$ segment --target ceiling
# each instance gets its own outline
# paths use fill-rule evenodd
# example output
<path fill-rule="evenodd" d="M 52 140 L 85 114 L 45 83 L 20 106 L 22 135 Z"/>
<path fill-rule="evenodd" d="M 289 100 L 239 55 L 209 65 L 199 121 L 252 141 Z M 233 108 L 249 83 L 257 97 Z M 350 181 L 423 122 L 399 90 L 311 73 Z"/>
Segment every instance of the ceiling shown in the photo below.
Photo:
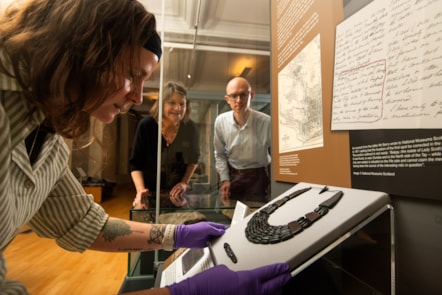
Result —
<path fill-rule="evenodd" d="M 164 52 L 160 63 L 150 80 L 145 83 L 145 104 L 136 107 L 136 111 L 145 112 L 149 109 L 152 101 L 158 97 L 158 90 L 162 71 L 164 81 L 171 80 L 181 81 L 185 84 L 192 100 L 198 99 L 207 101 L 192 105 L 192 117 L 196 119 L 207 110 L 209 104 L 208 100 L 223 100 L 226 82 L 234 76 L 242 76 L 248 79 L 256 94 L 252 105 L 254 109 L 270 111 L 270 63 L 270 12 L 271 0 L 138 0 L 157 17 L 157 30 L 162 37 Z M 354 0 L 343 0 L 344 7 Z M 222 108 L 229 108 L 225 104 Z"/>
<path fill-rule="evenodd" d="M 270 92 L 270 0 L 225 0 L 221 1 L 209 0 L 139 0 L 156 16 L 158 31 L 163 40 L 164 52 L 161 62 L 150 81 L 145 83 L 145 93 L 157 90 L 160 80 L 160 71 L 162 67 L 165 80 L 177 80 L 183 82 L 193 96 L 208 98 L 212 96 L 222 100 L 226 83 L 231 77 L 242 75 L 249 80 L 258 95 L 262 94 L 268 96 Z"/>
<path fill-rule="evenodd" d="M 232 77 L 243 74 L 250 82 L 257 94 L 270 95 L 270 14 L 271 0 L 138 0 L 157 17 L 157 28 L 163 39 L 164 53 L 161 62 L 164 72 L 164 78 L 184 82 L 190 92 L 224 92 L 226 82 Z M 160 65 L 151 81 L 146 84 L 146 88 L 158 88 L 160 76 Z M 347 6 L 352 0 L 343 0 L 343 7 Z M 373 0 L 363 0 L 369 2 Z"/>
<path fill-rule="evenodd" d="M 163 81 L 174 80 L 183 82 L 188 90 L 190 99 L 199 103 L 192 103 L 192 118 L 197 122 L 201 120 L 211 104 L 220 104 L 219 111 L 223 112 L 230 108 L 226 105 L 218 102 L 224 99 L 226 82 L 234 76 L 242 76 L 247 78 L 256 94 L 252 104 L 252 108 L 270 113 L 270 12 L 271 0 L 138 0 L 157 17 L 157 29 L 162 38 L 164 52 L 159 65 L 150 79 L 144 86 L 145 101 L 143 105 L 134 107 L 135 112 L 146 113 L 154 100 L 158 98 L 159 87 L 162 75 Z M 356 0 L 343 0 L 343 7 Z M 369 2 L 373 0 L 363 0 Z"/>

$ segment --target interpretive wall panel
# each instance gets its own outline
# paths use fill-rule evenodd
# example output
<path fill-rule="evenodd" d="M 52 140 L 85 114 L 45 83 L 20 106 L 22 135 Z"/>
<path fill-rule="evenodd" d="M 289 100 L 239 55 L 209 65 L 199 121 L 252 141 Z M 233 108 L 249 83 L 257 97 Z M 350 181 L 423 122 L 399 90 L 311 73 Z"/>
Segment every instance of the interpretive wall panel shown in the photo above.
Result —
<path fill-rule="evenodd" d="M 335 37 L 335 27 L 343 18 L 343 5 L 342 0 L 303 0 L 299 1 L 277 0 L 271 2 L 272 46 L 272 115 L 274 119 L 273 130 L 273 164 L 275 180 L 295 183 L 303 181 L 322 183 L 346 187 L 350 187 L 350 157 L 348 131 L 331 131 L 331 114 Z"/>
<path fill-rule="evenodd" d="M 413 0 L 378 0 L 372 2 L 337 26 L 332 121 L 332 130 L 393 129 L 442 128 L 442 50 L 442 1 L 428 0 L 417 1 Z"/>
<path fill-rule="evenodd" d="M 377 0 L 370 3 L 336 27 L 336 43 L 332 121 L 332 130 L 350 130 L 351 168 L 351 187 L 385 191 L 395 195 L 437 199 L 442 198 L 437 186 L 442 174 L 442 66 L 442 0 Z"/>

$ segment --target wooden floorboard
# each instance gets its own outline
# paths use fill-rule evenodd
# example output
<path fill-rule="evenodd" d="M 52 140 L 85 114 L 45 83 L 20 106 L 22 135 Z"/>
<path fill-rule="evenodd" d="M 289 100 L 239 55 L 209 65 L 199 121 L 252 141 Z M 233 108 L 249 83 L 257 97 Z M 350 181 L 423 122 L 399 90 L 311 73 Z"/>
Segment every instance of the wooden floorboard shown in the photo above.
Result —
<path fill-rule="evenodd" d="M 69 252 L 57 246 L 53 240 L 39 238 L 35 233 L 27 231 L 28 227 L 23 227 L 22 231 L 9 246 L 4 253 L 8 267 L 7 279 L 22 281 L 32 295 L 42 295 L 77 294 L 81 295 L 98 294 L 117 294 L 122 284 L 127 271 L 128 253 L 105 253 L 94 251 L 87 251 L 81 254 Z M 110 215 L 127 219 L 135 192 L 133 187 L 129 184 L 115 187 L 111 196 L 104 198 L 101 204 Z"/>

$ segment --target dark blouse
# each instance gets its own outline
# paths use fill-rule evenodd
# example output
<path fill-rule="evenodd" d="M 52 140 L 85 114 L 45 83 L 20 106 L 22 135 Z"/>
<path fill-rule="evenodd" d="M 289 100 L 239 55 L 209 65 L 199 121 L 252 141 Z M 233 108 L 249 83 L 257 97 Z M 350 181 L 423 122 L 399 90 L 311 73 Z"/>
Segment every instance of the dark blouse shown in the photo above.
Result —
<path fill-rule="evenodd" d="M 188 164 L 198 164 L 200 153 L 198 132 L 195 123 L 190 120 L 187 123 L 181 122 L 179 129 L 174 141 L 168 147 L 164 138 L 162 136 L 161 153 L 161 185 L 160 189 L 170 190 L 176 183 L 180 182 L 186 170 Z M 156 177 L 158 152 L 157 148 L 158 130 L 158 124 L 152 116 L 148 115 L 140 120 L 137 127 L 129 162 L 129 167 L 130 171 L 138 170 L 143 172 L 145 187 L 152 191 L 156 191 Z"/>

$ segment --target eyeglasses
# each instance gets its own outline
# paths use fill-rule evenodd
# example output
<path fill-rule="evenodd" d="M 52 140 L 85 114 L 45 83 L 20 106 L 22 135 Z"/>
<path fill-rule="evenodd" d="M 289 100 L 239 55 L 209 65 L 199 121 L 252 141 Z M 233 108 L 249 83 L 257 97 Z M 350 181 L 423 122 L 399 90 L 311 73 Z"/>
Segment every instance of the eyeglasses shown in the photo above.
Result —
<path fill-rule="evenodd" d="M 249 98 L 250 94 L 250 92 L 246 92 L 244 93 L 226 94 L 226 96 L 227 96 L 229 100 L 234 101 L 239 97 L 241 101 L 243 101 Z"/>

